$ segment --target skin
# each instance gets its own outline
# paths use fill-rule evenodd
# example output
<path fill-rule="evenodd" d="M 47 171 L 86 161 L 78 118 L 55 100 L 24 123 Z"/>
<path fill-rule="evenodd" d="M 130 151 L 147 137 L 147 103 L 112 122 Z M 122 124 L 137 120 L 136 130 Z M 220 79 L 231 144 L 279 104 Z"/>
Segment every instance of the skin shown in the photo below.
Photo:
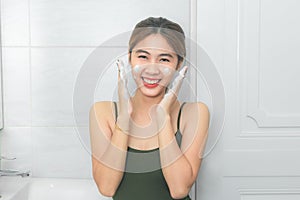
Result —
<path fill-rule="evenodd" d="M 101 194 L 108 196 L 113 196 L 117 189 L 123 176 L 126 158 L 127 146 L 137 149 L 144 150 L 159 148 L 163 174 L 170 190 L 170 193 L 173 198 L 183 198 L 188 194 L 197 177 L 201 162 L 201 157 L 207 137 L 207 133 L 209 122 L 209 112 L 207 106 L 201 102 L 197 103 L 188 103 L 184 106 L 180 124 L 182 136 L 182 140 L 181 147 L 178 146 L 175 137 L 177 119 L 180 103 L 177 98 L 180 87 L 187 68 L 186 66 L 182 68 L 167 94 L 164 89 L 170 80 L 164 72 L 165 70 L 161 71 L 154 67 L 142 67 L 138 70 L 133 70 L 134 75 L 138 88 L 134 96 L 129 98 L 128 94 L 126 77 L 122 64 L 118 62 L 119 74 L 119 104 L 118 102 L 119 115 L 116 127 L 114 115 L 114 110 L 112 102 L 98 102 L 93 105 L 90 111 L 90 128 L 93 158 L 93 176 L 96 183 Z M 132 53 L 130 62 L 131 66 L 147 66 L 155 64 L 168 68 L 171 72 L 175 72 L 181 64 L 178 61 L 177 57 L 172 48 L 168 43 L 161 35 L 155 34 L 147 37 L 135 46 Z M 143 138 L 140 132 L 136 131 L 137 135 L 132 133 L 135 126 L 150 127 L 160 127 L 159 131 L 153 131 L 153 135 Z M 161 84 L 154 88 L 148 88 L 143 85 L 143 77 L 157 78 L 162 79 Z"/>

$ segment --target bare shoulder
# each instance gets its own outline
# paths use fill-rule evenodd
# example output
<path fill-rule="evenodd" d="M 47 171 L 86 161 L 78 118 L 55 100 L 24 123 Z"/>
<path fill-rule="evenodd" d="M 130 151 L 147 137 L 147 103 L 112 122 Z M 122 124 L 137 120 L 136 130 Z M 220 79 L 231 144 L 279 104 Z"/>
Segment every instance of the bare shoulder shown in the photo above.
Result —
<path fill-rule="evenodd" d="M 96 141 L 95 137 L 100 135 L 102 134 L 92 134 L 94 133 L 101 132 L 108 138 L 110 138 L 112 134 L 112 129 L 114 122 L 114 107 L 113 102 L 107 101 L 103 101 L 101 102 L 97 102 L 92 105 L 90 109 L 89 116 L 89 121 L 90 131 L 91 137 L 95 139 Z M 102 140 L 98 138 L 97 140 Z"/>
<path fill-rule="evenodd" d="M 113 102 L 109 101 L 98 101 L 100 102 L 96 102 L 90 107 L 99 108 L 105 108 L 113 104 Z"/>
<path fill-rule="evenodd" d="M 184 128 L 188 124 L 192 124 L 189 122 L 193 121 L 205 129 L 208 127 L 210 116 L 209 108 L 208 107 L 205 103 L 201 102 L 187 102 L 182 111 Z"/>
<path fill-rule="evenodd" d="M 90 111 L 90 119 L 92 116 L 96 116 L 98 119 L 110 121 L 114 121 L 114 117 L 115 117 L 113 113 L 114 113 L 114 107 L 113 102 L 109 101 L 102 101 L 100 102 L 96 102 L 91 106 Z"/>
<path fill-rule="evenodd" d="M 191 112 L 195 113 L 195 111 L 199 111 L 197 113 L 201 115 L 203 117 L 209 117 L 209 109 L 207 105 L 205 103 L 201 102 L 189 102 L 187 103 L 186 103 L 184 110 L 184 111 L 187 116 L 190 112 L 191 115 Z"/>

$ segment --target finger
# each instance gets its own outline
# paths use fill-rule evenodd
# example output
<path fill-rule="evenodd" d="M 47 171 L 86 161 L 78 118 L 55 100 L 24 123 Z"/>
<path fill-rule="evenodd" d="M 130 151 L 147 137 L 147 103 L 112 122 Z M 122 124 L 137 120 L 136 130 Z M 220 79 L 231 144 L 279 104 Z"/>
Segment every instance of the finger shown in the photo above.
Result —
<path fill-rule="evenodd" d="M 119 58 L 116 62 L 118 73 L 117 71 L 118 75 L 118 91 L 119 97 L 122 96 L 122 91 L 121 93 L 122 88 L 121 90 L 122 87 L 120 73 L 120 63 Z"/>
<path fill-rule="evenodd" d="M 119 98 L 123 98 L 127 99 L 129 98 L 129 94 L 127 86 L 127 78 L 125 69 L 123 61 L 118 59 L 116 63 L 117 63 L 118 69 L 118 76 L 119 94 Z"/>
<path fill-rule="evenodd" d="M 179 75 L 183 76 L 181 77 L 184 78 L 188 69 L 188 66 L 185 66 L 180 70 Z"/>
<path fill-rule="evenodd" d="M 119 87 L 123 90 L 124 88 L 125 83 L 126 85 L 126 81 L 124 73 L 124 65 L 122 61 L 118 59 L 116 62 L 116 63 L 118 70 L 118 83 Z"/>
<path fill-rule="evenodd" d="M 121 78 L 120 75 L 121 69 L 120 71 L 121 67 L 121 63 L 122 64 L 120 60 L 118 59 L 116 62 L 118 73 L 118 80 L 119 82 Z"/>
<path fill-rule="evenodd" d="M 181 86 L 182 83 L 187 71 L 188 67 L 186 66 L 184 66 L 179 72 L 179 73 L 173 82 L 171 87 L 171 91 L 169 90 L 171 92 L 175 93 L 177 95 Z"/>
<path fill-rule="evenodd" d="M 124 92 L 123 80 L 121 80 L 121 74 L 120 76 L 121 72 L 121 69 L 120 71 L 121 67 L 121 63 L 122 64 L 119 59 L 116 61 L 116 63 L 118 71 L 118 91 L 119 101 L 122 102 L 121 100 L 123 96 Z"/>
<path fill-rule="evenodd" d="M 120 79 L 124 81 L 125 79 L 126 81 L 126 74 L 124 65 L 123 61 L 118 59 L 117 62 L 118 69 L 119 71 Z"/>

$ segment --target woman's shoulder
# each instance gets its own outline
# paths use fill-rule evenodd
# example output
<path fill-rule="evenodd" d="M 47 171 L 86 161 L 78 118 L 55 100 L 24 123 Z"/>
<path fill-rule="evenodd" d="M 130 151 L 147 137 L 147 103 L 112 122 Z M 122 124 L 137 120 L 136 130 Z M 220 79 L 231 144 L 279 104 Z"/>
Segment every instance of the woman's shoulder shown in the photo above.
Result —
<path fill-rule="evenodd" d="M 209 119 L 210 115 L 209 108 L 205 103 L 201 102 L 186 102 L 183 108 L 182 109 L 183 118 L 189 119 L 190 114 L 191 115 L 195 115 L 199 116 L 199 120 L 205 120 L 205 121 Z"/>
<path fill-rule="evenodd" d="M 111 115 L 112 112 L 114 108 L 113 105 L 114 107 L 114 102 L 112 101 L 101 101 L 93 103 L 90 109 L 90 113 L 94 112 L 98 114 L 96 115 L 100 115 L 104 116 Z"/>
<path fill-rule="evenodd" d="M 194 111 L 199 110 L 200 113 L 205 113 L 209 114 L 209 110 L 208 106 L 205 103 L 201 102 L 185 102 L 184 108 L 185 106 L 184 110 L 190 111 Z"/>
<path fill-rule="evenodd" d="M 99 102 L 94 102 L 91 107 L 92 108 L 96 109 L 99 108 L 107 108 L 111 107 L 114 103 L 113 101 L 97 101 Z"/>
<path fill-rule="evenodd" d="M 197 128 L 197 127 L 201 127 L 201 130 L 206 130 L 209 125 L 210 116 L 208 107 L 205 103 L 201 102 L 186 102 L 182 110 L 183 136 L 185 131 L 185 130 L 189 130 L 188 132 L 192 134 Z"/>

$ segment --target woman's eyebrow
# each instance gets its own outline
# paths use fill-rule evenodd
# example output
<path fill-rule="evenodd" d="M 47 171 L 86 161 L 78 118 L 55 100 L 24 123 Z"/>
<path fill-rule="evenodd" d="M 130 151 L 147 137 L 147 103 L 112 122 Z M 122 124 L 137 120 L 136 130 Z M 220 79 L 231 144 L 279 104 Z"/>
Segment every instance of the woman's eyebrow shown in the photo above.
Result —
<path fill-rule="evenodd" d="M 134 52 L 136 53 L 145 53 L 149 55 L 150 55 L 150 53 L 144 50 L 140 49 L 139 49 Z"/>
<path fill-rule="evenodd" d="M 136 53 L 144 53 L 149 55 L 151 54 L 147 51 L 142 49 L 139 49 L 134 52 Z M 173 58 L 175 57 L 168 53 L 163 53 L 158 55 L 161 57 L 166 56 L 172 58 Z"/>
<path fill-rule="evenodd" d="M 169 57 L 174 58 L 171 54 L 165 53 L 161 54 L 158 55 L 160 56 L 163 57 L 161 56 L 165 56 Z"/>

